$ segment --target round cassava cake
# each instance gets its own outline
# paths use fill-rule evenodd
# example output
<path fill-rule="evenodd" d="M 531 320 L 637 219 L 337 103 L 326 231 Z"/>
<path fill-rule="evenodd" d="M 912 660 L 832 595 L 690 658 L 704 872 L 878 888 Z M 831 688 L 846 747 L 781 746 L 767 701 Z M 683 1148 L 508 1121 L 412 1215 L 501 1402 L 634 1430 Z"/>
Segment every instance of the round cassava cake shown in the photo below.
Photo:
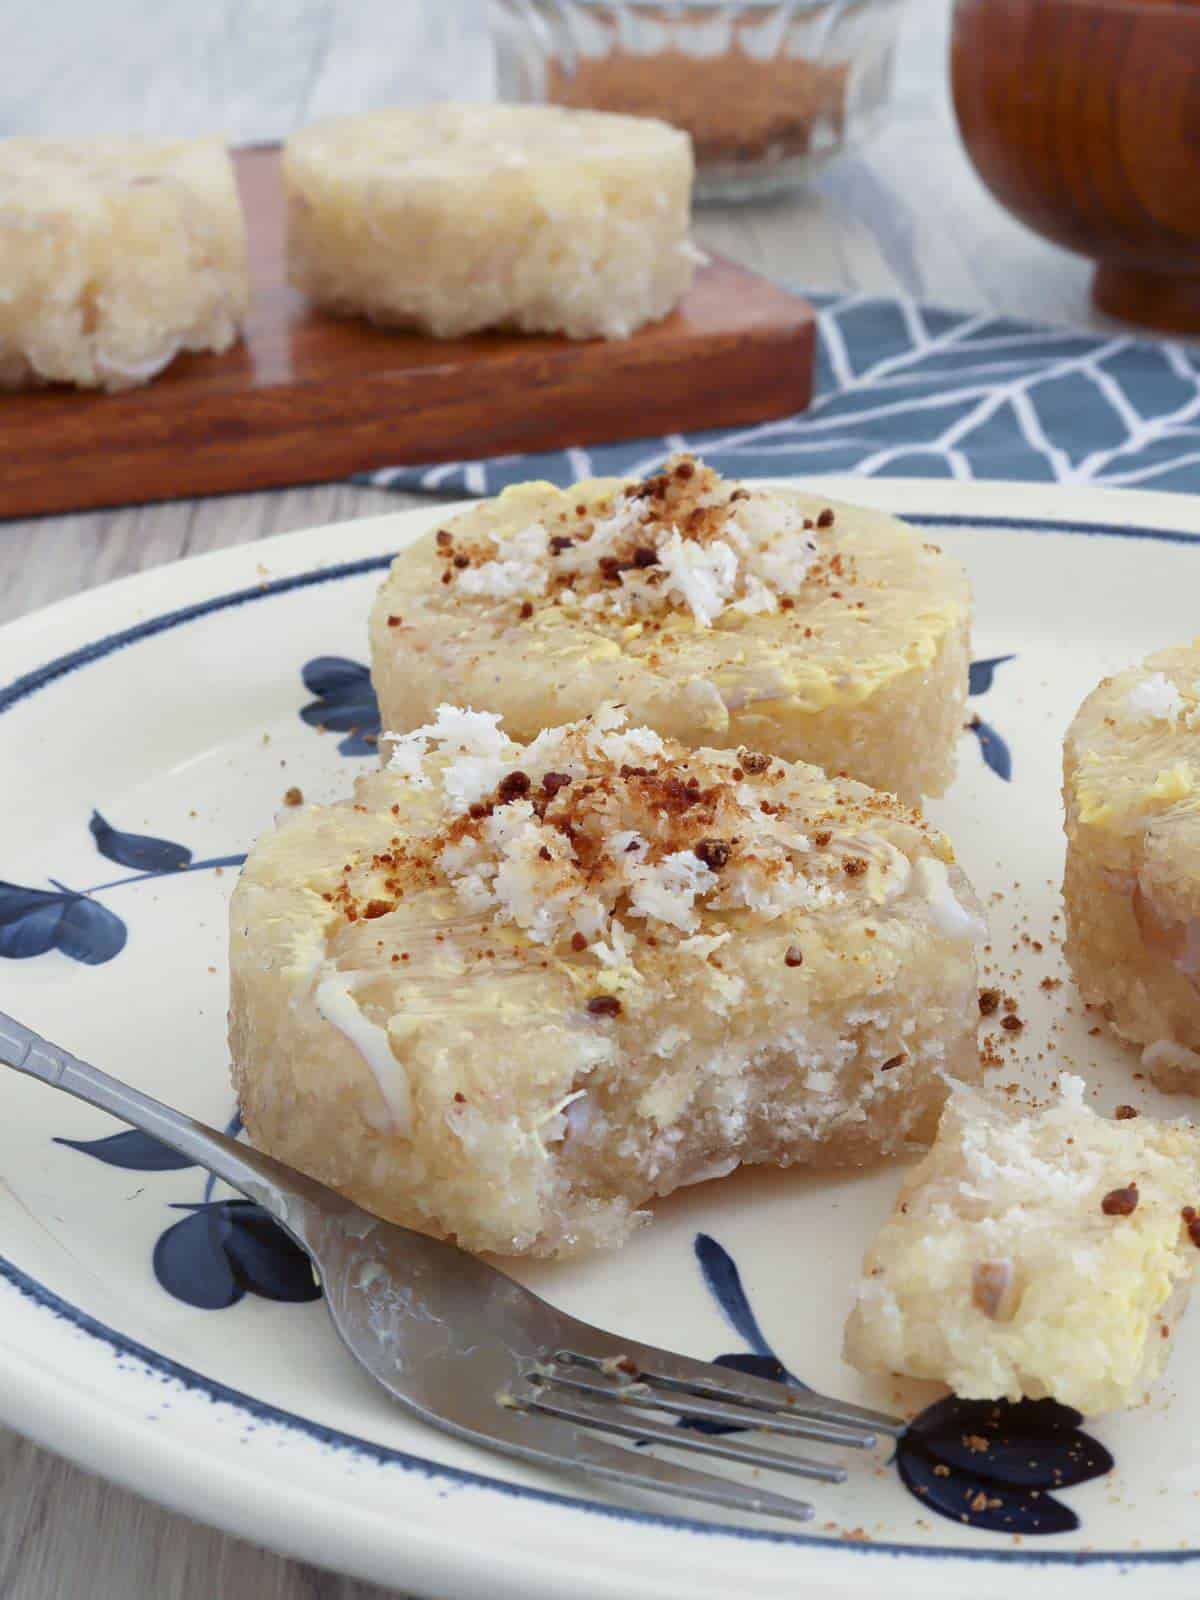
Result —
<path fill-rule="evenodd" d="M 686 455 L 643 481 L 589 480 L 564 491 L 544 483 L 525 483 L 457 515 L 397 556 L 371 616 L 372 670 L 385 728 L 401 732 L 425 724 L 443 699 L 498 713 L 511 736 L 527 741 L 543 729 L 588 714 L 606 700 L 625 704 L 633 720 L 690 746 L 753 747 L 858 779 L 913 803 L 944 791 L 952 778 L 967 689 L 970 599 L 963 569 L 915 530 L 885 513 L 837 504 L 796 489 L 738 486 Z"/>
<path fill-rule="evenodd" d="M 0 138 L 0 389 L 63 382 L 115 391 L 149 382 L 183 351 L 225 351 L 235 342 L 246 315 L 250 291 L 245 229 L 230 154 L 218 139 L 150 140 L 130 136 L 86 139 Z"/>
<path fill-rule="evenodd" d="M 944 837 L 893 798 L 754 751 L 685 750 L 611 708 L 523 743 L 508 739 L 494 715 L 441 707 L 432 723 L 396 741 L 386 765 L 358 782 L 351 801 L 288 811 L 250 854 L 232 902 L 231 1048 L 242 1114 L 253 1142 L 387 1218 L 485 1250 L 553 1255 L 622 1241 L 655 1197 L 751 1163 L 851 1165 L 910 1150 L 931 1137 L 946 1091 L 943 1072 L 970 1079 L 978 1073 L 975 942 L 984 934 L 976 902 Z"/>
<path fill-rule="evenodd" d="M 655 120 L 545 106 L 442 104 L 385 109 L 318 123 L 294 133 L 285 144 L 283 167 L 288 204 L 288 249 L 290 279 L 323 308 L 449 338 L 499 326 L 527 332 L 560 332 L 574 338 L 621 337 L 673 310 L 691 283 L 700 254 L 688 241 L 693 160 L 688 135 Z"/>
<path fill-rule="evenodd" d="M 1082 705 L 1065 737 L 1064 792 L 1067 840 L 1065 880 L 1066 953 L 1084 997 L 1099 1008 L 1117 1034 L 1141 1048 L 1143 1065 L 1163 1089 L 1200 1088 L 1200 641 L 1164 650 L 1135 667 L 1104 680 Z"/>

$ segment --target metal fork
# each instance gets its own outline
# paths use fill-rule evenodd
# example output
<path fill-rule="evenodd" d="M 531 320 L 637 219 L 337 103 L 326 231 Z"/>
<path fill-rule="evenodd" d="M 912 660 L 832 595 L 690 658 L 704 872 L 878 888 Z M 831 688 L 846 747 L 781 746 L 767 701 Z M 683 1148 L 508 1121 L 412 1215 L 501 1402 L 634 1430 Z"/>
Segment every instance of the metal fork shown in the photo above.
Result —
<path fill-rule="evenodd" d="M 874 1448 L 879 1435 L 899 1436 L 904 1425 L 888 1415 L 821 1395 L 807 1386 L 776 1383 L 602 1331 L 556 1309 L 498 1270 L 454 1246 L 380 1220 L 316 1181 L 105 1074 L 0 1012 L 0 1061 L 109 1112 L 193 1159 L 269 1212 L 310 1256 L 335 1328 L 353 1357 L 401 1404 L 433 1427 L 538 1466 L 588 1474 L 618 1485 L 679 1496 L 741 1511 L 805 1520 L 814 1513 L 810 1503 L 609 1442 L 606 1434 L 830 1483 L 844 1481 L 845 1468 L 753 1442 L 679 1425 L 699 1422 L 860 1450 Z"/>

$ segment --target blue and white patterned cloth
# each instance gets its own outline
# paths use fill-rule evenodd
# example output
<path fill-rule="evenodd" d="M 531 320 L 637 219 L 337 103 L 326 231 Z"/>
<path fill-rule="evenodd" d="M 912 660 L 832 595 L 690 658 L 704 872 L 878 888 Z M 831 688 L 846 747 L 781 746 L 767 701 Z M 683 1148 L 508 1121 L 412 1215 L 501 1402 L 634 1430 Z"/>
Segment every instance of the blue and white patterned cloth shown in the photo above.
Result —
<path fill-rule="evenodd" d="M 653 469 L 673 450 L 691 447 L 724 474 L 738 477 L 824 473 L 1022 480 L 1200 491 L 1200 348 L 1173 341 L 1050 329 L 986 314 L 966 314 L 863 293 L 807 293 L 819 314 L 817 395 L 808 412 L 761 424 L 526 455 L 375 470 L 358 479 L 382 488 L 483 495 L 530 477 L 566 484 L 586 475 L 638 475 Z"/>

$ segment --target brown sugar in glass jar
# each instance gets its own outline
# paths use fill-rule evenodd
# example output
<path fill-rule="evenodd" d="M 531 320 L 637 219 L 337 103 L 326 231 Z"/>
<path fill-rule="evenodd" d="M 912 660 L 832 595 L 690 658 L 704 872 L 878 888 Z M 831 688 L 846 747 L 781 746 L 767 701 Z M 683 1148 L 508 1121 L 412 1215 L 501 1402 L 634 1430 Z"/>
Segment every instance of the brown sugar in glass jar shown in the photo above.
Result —
<path fill-rule="evenodd" d="M 490 0 L 501 99 L 551 103 L 661 118 L 690 133 L 696 154 L 698 198 L 737 199 L 770 193 L 802 183 L 835 155 L 873 130 L 890 93 L 893 51 L 904 0 L 645 0 Z"/>

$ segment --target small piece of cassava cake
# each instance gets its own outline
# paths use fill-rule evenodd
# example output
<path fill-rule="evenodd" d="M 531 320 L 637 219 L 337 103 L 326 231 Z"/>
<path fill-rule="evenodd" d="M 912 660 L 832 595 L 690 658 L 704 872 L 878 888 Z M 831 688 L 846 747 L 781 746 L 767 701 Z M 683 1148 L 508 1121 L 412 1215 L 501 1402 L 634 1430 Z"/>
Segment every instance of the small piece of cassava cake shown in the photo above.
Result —
<path fill-rule="evenodd" d="M 753 747 L 892 791 L 910 803 L 943 792 L 952 778 L 967 689 L 970 597 L 960 565 L 895 518 L 787 488 L 745 488 L 684 455 L 644 481 L 588 480 L 563 491 L 545 483 L 525 483 L 456 516 L 400 554 L 380 591 L 371 618 L 373 676 L 386 727 L 403 730 L 422 725 L 444 698 L 498 712 L 512 737 L 531 740 L 542 728 L 578 718 L 608 699 L 626 705 L 632 720 L 691 746 Z"/>
<path fill-rule="evenodd" d="M 942 1074 L 978 1073 L 975 942 L 984 934 L 975 899 L 943 836 L 893 798 L 752 752 L 684 751 L 610 708 L 522 745 L 505 737 L 494 715 L 441 707 L 433 724 L 397 739 L 387 765 L 357 783 L 353 802 L 291 811 L 251 852 L 232 902 L 230 1038 L 244 1123 L 256 1145 L 341 1190 L 375 1213 L 481 1250 L 549 1255 L 622 1242 L 654 1196 L 727 1173 L 740 1163 L 850 1165 L 910 1149 L 931 1136 L 946 1092 Z"/>
<path fill-rule="evenodd" d="M 236 339 L 250 299 L 245 230 L 229 154 L 218 139 L 164 141 L 116 137 L 68 141 L 34 138 L 0 139 L 0 388 L 58 382 L 118 391 L 148 382 L 182 351 L 226 351 Z"/>
<path fill-rule="evenodd" d="M 1064 789 L 1067 841 L 1065 879 L 1066 953 L 1085 999 L 1099 1008 L 1119 1037 L 1142 1047 L 1142 1064 L 1162 1089 L 1200 1089 L 1200 637 L 1191 644 L 1160 651 L 1138 666 L 1104 680 L 1082 704 L 1067 734 L 1064 752 Z"/>
<path fill-rule="evenodd" d="M 965 1399 L 1051 1398 L 1091 1415 L 1136 1402 L 1165 1364 L 1172 1325 L 1181 1312 L 1200 1248 L 1200 1137 L 1191 1125 L 1158 1121 L 1127 1111 L 1110 1122 L 1084 1106 L 1082 1080 L 1064 1075 L 1055 1101 L 1037 1110 L 975 1088 L 957 1088 L 949 1100 L 933 1147 L 905 1180 L 892 1215 L 867 1251 L 858 1298 L 846 1328 L 845 1357 L 860 1369 L 943 1381 Z"/>
<path fill-rule="evenodd" d="M 289 137 L 283 165 L 288 201 L 289 270 L 292 281 L 322 308 L 448 338 L 493 328 L 619 339 L 672 311 L 690 285 L 699 253 L 687 240 L 693 163 L 688 136 L 656 120 L 545 106 L 445 105 L 381 110 L 316 124 Z"/>

